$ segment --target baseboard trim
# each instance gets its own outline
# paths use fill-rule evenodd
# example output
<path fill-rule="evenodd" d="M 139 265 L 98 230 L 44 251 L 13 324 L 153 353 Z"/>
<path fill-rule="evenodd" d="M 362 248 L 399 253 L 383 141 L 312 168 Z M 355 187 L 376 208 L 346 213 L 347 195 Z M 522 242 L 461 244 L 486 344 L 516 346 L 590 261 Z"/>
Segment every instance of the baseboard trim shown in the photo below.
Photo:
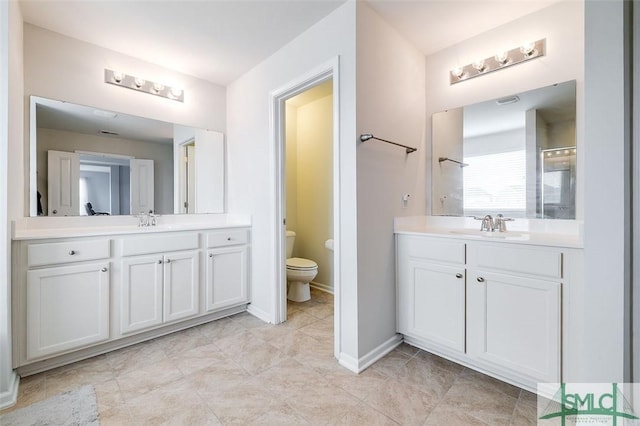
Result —
<path fill-rule="evenodd" d="M 10 371 L 8 390 L 0 394 L 0 410 L 11 407 L 17 403 L 18 391 L 20 378 L 15 371 Z"/>
<path fill-rule="evenodd" d="M 334 294 L 334 290 L 332 286 L 326 284 L 314 282 L 310 282 L 310 287 L 314 288 L 320 291 L 323 291 L 327 293 Z"/>
<path fill-rule="evenodd" d="M 402 343 L 403 339 L 402 335 L 396 334 L 368 353 L 358 359 L 344 353 L 341 353 L 338 362 L 346 368 L 358 374 L 362 372 L 377 361 L 382 358 Z"/>
<path fill-rule="evenodd" d="M 247 312 L 252 315 L 265 322 L 270 324 L 274 324 L 274 322 L 272 316 L 267 312 L 261 309 L 257 308 L 253 304 L 249 304 L 247 307 Z"/>

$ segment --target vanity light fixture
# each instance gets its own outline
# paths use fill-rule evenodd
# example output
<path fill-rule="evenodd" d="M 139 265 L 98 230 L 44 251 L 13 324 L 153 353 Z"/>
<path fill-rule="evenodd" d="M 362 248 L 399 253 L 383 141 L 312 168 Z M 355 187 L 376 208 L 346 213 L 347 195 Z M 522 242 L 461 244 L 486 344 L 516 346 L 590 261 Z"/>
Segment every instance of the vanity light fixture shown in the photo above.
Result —
<path fill-rule="evenodd" d="M 526 43 L 520 46 L 507 51 L 498 52 L 492 57 L 477 60 L 467 65 L 456 67 L 450 71 L 450 85 L 498 70 L 504 69 L 510 66 L 522 63 L 545 55 L 545 51 L 546 39 L 541 39 L 537 41 Z"/>
<path fill-rule="evenodd" d="M 163 97 L 181 102 L 184 102 L 184 92 L 181 88 L 166 86 L 163 84 L 151 81 L 148 81 L 142 78 L 109 69 L 105 69 L 105 83 L 112 84 L 114 85 Z"/>

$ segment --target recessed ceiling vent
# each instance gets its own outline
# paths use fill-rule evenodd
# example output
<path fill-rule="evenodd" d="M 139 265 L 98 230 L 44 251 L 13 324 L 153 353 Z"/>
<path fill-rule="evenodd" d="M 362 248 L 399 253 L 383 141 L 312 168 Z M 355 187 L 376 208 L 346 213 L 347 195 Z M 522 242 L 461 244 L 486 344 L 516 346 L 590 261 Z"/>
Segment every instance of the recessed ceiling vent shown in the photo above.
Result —
<path fill-rule="evenodd" d="M 119 134 L 119 133 L 111 131 L 105 130 L 100 130 L 100 133 L 103 134 L 111 136 L 118 136 Z"/>
<path fill-rule="evenodd" d="M 508 97 L 496 100 L 496 104 L 500 106 L 506 105 L 517 102 L 521 99 L 517 96 L 511 96 L 509 97 Z"/>

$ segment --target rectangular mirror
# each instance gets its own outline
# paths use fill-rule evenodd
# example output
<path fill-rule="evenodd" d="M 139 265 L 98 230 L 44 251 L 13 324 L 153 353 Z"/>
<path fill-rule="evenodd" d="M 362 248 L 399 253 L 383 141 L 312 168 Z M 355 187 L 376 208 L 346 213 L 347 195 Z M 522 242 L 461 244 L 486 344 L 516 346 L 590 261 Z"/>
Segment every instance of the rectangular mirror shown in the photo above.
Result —
<path fill-rule="evenodd" d="M 175 213 L 224 213 L 225 164 L 224 135 L 218 132 L 195 128 L 54 100 L 32 96 L 30 110 L 30 215 L 68 216 L 85 215 L 127 215 L 150 211 L 163 215 Z"/>
<path fill-rule="evenodd" d="M 432 115 L 432 215 L 465 216 L 480 216 L 500 213 L 512 218 L 576 219 L 576 86 L 574 80 L 510 96 L 440 112 Z"/>

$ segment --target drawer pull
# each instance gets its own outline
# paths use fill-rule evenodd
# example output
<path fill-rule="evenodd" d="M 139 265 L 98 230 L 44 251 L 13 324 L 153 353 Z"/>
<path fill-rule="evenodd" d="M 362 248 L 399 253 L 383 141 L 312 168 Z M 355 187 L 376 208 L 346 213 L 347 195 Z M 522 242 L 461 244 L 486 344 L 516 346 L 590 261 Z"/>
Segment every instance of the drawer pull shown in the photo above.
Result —
<path fill-rule="evenodd" d="M 67 253 L 70 255 L 75 255 L 78 253 L 74 250 L 71 250 Z"/>
<path fill-rule="evenodd" d="M 456 279 L 457 278 L 459 279 L 463 277 L 463 274 L 459 273 L 456 273 L 455 277 L 456 275 Z"/>
<path fill-rule="evenodd" d="M 229 237 L 228 236 L 227 241 L 231 241 L 232 239 L 233 238 Z"/>
<path fill-rule="evenodd" d="M 100 270 L 103 272 L 107 272 L 109 270 L 105 267 L 104 267 Z"/>
<path fill-rule="evenodd" d="M 485 282 L 485 279 L 482 277 L 478 277 L 477 280 L 477 282 L 481 283 Z"/>

